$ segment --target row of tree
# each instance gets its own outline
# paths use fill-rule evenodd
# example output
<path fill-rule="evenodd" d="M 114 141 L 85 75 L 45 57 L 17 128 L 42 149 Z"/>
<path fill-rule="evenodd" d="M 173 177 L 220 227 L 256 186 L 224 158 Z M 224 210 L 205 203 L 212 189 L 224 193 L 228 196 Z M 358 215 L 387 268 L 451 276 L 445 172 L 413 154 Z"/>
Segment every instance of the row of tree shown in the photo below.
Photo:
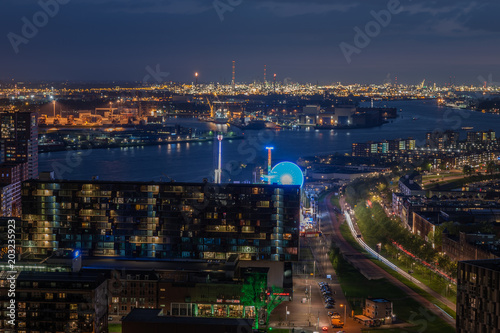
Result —
<path fill-rule="evenodd" d="M 365 206 L 367 205 L 358 204 L 355 210 L 357 222 L 365 237 L 368 244 L 373 247 L 380 243 L 386 248 L 393 247 L 395 242 L 420 259 L 428 263 L 439 266 L 439 269 L 445 272 L 452 277 L 456 277 L 456 273 L 457 263 L 440 253 L 432 247 L 431 243 L 413 234 L 406 228 L 395 218 L 389 218 L 382 207 L 376 202 L 371 208 Z M 429 236 L 433 238 L 441 238 L 442 228 L 433 235 Z"/>

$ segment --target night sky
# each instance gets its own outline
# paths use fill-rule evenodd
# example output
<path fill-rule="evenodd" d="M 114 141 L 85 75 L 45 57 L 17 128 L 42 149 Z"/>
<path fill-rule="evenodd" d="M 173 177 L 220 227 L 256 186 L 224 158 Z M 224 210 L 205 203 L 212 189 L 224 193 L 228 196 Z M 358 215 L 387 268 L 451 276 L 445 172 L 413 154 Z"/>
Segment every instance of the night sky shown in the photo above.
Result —
<path fill-rule="evenodd" d="M 43 15 L 36 15 L 43 9 L 36 0 L 2 0 L 0 7 L 0 27 L 2 34 L 0 53 L 0 80 L 81 80 L 92 81 L 115 80 L 142 80 L 148 73 L 147 68 L 158 68 L 169 73 L 168 80 L 187 82 L 193 81 L 193 72 L 200 72 L 200 82 L 231 80 L 231 61 L 237 61 L 237 82 L 262 81 L 264 64 L 268 69 L 268 79 L 276 72 L 280 81 L 287 78 L 293 82 L 330 83 L 373 83 L 394 82 L 394 77 L 398 76 L 398 83 L 420 83 L 423 79 L 445 85 L 453 75 L 455 83 L 480 84 L 479 76 L 487 80 L 500 81 L 500 19 L 500 2 L 492 0 L 469 1 L 451 0 L 428 1 L 402 0 L 400 13 L 391 14 L 390 23 L 376 32 L 368 45 L 358 49 L 359 53 L 352 54 L 350 65 L 346 60 L 339 45 L 343 42 L 354 46 L 355 27 L 365 30 L 366 24 L 375 20 L 370 11 L 388 10 L 388 0 L 337 1 L 333 0 L 217 0 L 220 7 L 230 7 L 233 11 L 217 12 L 213 0 L 62 0 L 58 13 L 43 23 Z M 36 35 L 25 38 L 23 34 L 23 16 L 31 23 L 34 15 L 42 21 Z M 21 38 L 17 54 L 10 40 L 14 35 Z M 57 0 L 40 0 L 49 3 Z"/>

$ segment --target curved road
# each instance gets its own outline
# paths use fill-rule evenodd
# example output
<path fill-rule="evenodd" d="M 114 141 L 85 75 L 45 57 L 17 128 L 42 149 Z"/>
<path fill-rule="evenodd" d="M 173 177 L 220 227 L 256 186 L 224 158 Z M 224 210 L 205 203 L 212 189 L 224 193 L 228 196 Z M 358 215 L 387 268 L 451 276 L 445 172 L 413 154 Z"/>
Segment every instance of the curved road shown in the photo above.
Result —
<path fill-rule="evenodd" d="M 367 259 L 359 263 L 366 266 L 361 269 L 371 272 L 376 272 L 376 274 L 385 278 L 394 285 L 402 290 L 406 294 L 424 306 L 428 310 L 454 327 L 456 326 L 456 321 L 435 305 L 384 270 L 375 264 L 370 260 Z M 336 212 L 331 202 L 332 193 L 324 197 L 324 199 L 320 202 L 320 209 L 322 221 L 325 231 L 329 229 L 325 222 L 331 223 L 332 230 L 331 239 L 340 247 L 343 252 L 347 251 L 348 253 L 362 255 L 359 251 L 352 246 L 345 240 L 340 231 L 341 221 L 338 220 Z M 419 285 L 424 289 L 436 297 L 441 296 L 423 285 Z M 455 305 L 447 300 L 446 305 L 453 305 L 449 308 L 455 309 Z"/>

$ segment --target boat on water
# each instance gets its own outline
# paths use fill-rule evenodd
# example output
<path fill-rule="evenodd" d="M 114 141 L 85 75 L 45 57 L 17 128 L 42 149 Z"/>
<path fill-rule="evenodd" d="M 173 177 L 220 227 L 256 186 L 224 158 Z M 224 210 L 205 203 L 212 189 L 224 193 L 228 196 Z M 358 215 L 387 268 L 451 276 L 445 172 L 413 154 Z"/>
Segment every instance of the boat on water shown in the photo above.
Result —
<path fill-rule="evenodd" d="M 412 119 L 413 121 L 418 120 L 418 117 L 413 117 Z"/>
<path fill-rule="evenodd" d="M 255 120 L 253 121 L 248 122 L 250 123 L 239 125 L 235 125 L 243 129 L 253 130 L 272 129 L 277 129 L 280 127 L 274 123 L 268 121 L 260 120 Z"/>
<path fill-rule="evenodd" d="M 198 118 L 199 121 L 211 123 L 220 124 L 226 124 L 230 121 L 229 120 L 228 118 L 216 117 L 218 118 L 206 117 L 200 118 L 202 117 Z"/>
<path fill-rule="evenodd" d="M 475 128 L 473 127 L 463 127 L 460 129 L 465 130 L 472 130 Z"/>
<path fill-rule="evenodd" d="M 463 101 L 455 101 L 453 102 L 447 102 L 444 104 L 446 107 L 460 109 L 465 109 L 467 108 L 467 104 Z"/>
<path fill-rule="evenodd" d="M 215 125 L 216 124 L 227 124 L 229 120 L 228 118 L 220 117 L 216 118 L 214 120 Z"/>

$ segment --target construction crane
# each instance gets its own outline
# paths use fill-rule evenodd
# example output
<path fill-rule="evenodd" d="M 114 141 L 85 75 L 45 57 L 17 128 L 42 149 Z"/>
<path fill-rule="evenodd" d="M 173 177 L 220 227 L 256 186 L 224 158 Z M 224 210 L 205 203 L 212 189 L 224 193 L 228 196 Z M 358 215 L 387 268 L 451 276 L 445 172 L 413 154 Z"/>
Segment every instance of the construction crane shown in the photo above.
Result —
<path fill-rule="evenodd" d="M 423 89 L 424 88 L 425 82 L 427 80 L 424 79 L 420 85 L 420 88 Z"/>
<path fill-rule="evenodd" d="M 209 98 L 207 96 L 207 100 L 210 110 L 210 117 L 214 119 L 215 119 L 215 112 L 213 104 L 211 103 Z"/>

